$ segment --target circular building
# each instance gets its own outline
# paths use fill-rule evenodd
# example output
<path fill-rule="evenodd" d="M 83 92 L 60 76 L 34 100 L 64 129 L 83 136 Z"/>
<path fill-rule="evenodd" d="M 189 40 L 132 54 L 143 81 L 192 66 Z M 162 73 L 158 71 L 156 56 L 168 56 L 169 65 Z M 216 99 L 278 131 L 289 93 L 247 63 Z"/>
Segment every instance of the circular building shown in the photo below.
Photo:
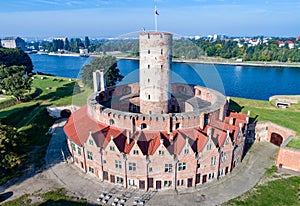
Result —
<path fill-rule="evenodd" d="M 68 146 L 73 158 L 74 163 L 86 173 L 93 175 L 102 180 L 126 187 L 134 187 L 145 190 L 152 189 L 174 189 L 192 187 L 219 179 L 228 173 L 242 160 L 245 129 L 248 119 L 247 115 L 228 112 L 228 103 L 226 97 L 217 91 L 199 86 L 171 82 L 172 40 L 172 34 L 164 32 L 140 33 L 140 66 L 139 70 L 140 82 L 109 88 L 105 88 L 104 76 L 103 71 L 95 71 L 94 76 L 94 93 L 88 97 L 87 104 L 72 114 L 64 128 L 68 141 Z"/>

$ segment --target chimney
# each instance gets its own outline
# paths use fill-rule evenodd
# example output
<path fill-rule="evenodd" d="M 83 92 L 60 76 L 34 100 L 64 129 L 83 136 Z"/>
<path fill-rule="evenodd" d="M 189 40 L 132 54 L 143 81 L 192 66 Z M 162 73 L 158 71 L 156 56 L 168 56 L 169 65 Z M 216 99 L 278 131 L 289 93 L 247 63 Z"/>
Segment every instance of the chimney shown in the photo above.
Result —
<path fill-rule="evenodd" d="M 106 87 L 105 89 L 106 84 L 104 72 L 104 69 L 101 69 L 100 72 L 100 91 L 105 91 Z"/>
<path fill-rule="evenodd" d="M 170 144 L 173 145 L 173 133 L 170 133 L 169 138 L 170 136 Z"/>
<path fill-rule="evenodd" d="M 213 128 L 211 127 L 209 127 L 207 133 L 208 138 L 211 139 L 212 137 Z"/>
<path fill-rule="evenodd" d="M 250 115 L 250 111 L 249 109 L 247 115 L 246 120 L 246 124 L 250 123 L 249 122 Z"/>

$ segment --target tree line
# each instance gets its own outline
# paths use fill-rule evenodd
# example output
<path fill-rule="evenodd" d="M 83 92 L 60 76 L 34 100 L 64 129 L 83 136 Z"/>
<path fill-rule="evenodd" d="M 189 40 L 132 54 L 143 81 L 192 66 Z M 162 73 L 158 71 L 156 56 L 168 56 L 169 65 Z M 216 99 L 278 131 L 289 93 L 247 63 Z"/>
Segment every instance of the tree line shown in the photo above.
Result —
<path fill-rule="evenodd" d="M 0 91 L 5 94 L 14 96 L 20 101 L 25 93 L 28 93 L 31 89 L 31 81 L 30 74 L 32 73 L 33 67 L 30 57 L 19 48 L 13 49 L 4 48 L 0 47 Z M 18 145 L 22 144 L 22 140 L 23 134 L 19 132 L 16 128 L 0 123 L 0 173 L 4 174 L 9 171 L 21 164 L 22 160 L 21 161 L 20 153 Z"/>
<path fill-rule="evenodd" d="M 172 50 L 174 58 L 187 59 L 196 59 L 200 58 L 204 56 L 211 57 L 218 57 L 226 59 L 242 59 L 245 61 L 267 61 L 290 62 L 300 62 L 300 51 L 297 47 L 290 49 L 287 44 L 283 47 L 278 47 L 278 40 L 282 39 L 271 39 L 266 43 L 262 43 L 255 46 L 248 46 L 243 40 L 240 44 L 236 41 L 230 39 L 224 40 L 218 40 L 214 42 L 209 41 L 206 39 L 197 39 L 199 40 L 182 38 L 183 39 L 174 40 Z M 139 57 L 139 44 L 138 40 L 110 40 L 93 43 L 93 51 L 100 53 L 105 53 L 107 52 L 118 51 L 130 54 L 129 55 Z M 300 45 L 300 41 L 295 41 L 295 45 Z"/>

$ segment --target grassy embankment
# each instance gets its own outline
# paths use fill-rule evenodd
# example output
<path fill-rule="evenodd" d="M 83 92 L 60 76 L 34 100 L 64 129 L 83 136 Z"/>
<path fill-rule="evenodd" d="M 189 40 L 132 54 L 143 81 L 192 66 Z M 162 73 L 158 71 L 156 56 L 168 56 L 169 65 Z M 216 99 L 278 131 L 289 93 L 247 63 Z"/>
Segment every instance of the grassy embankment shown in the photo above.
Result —
<path fill-rule="evenodd" d="M 44 158 L 47 147 L 50 140 L 51 136 L 46 134 L 50 126 L 54 123 L 54 119 L 49 116 L 46 110 L 47 106 L 55 106 L 75 104 L 78 105 L 83 105 L 86 101 L 87 95 L 90 94 L 91 90 L 84 88 L 79 88 L 74 80 L 70 81 L 66 78 L 48 77 L 41 79 L 41 76 L 37 76 L 33 81 L 33 87 L 32 92 L 38 93 L 38 96 L 28 102 L 22 103 L 0 110 L 0 120 L 2 124 L 11 125 L 15 127 L 24 134 L 23 141 L 19 149 L 22 162 L 21 168 L 18 169 L 17 172 L 10 173 L 3 175 L 0 174 L 0 184 L 7 182 L 11 178 L 21 175 L 22 171 L 29 169 L 36 169 L 42 166 L 44 162 Z"/>
<path fill-rule="evenodd" d="M 300 104 L 295 104 L 291 107 L 287 109 L 283 109 L 277 108 L 273 102 L 257 100 L 253 100 L 238 98 L 231 98 L 232 102 L 230 106 L 231 109 L 245 113 L 249 110 L 251 111 L 251 117 L 250 115 L 252 121 L 271 121 L 275 123 L 294 130 L 297 132 L 297 135 L 300 135 Z M 296 138 L 290 142 L 287 146 L 290 147 L 300 149 L 300 138 Z"/>

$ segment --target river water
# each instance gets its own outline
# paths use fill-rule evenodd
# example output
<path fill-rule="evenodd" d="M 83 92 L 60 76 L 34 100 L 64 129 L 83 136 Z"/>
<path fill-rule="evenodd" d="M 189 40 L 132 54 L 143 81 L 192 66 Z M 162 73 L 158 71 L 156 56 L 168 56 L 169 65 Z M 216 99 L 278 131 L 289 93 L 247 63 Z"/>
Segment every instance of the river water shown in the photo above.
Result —
<path fill-rule="evenodd" d="M 300 94 L 300 68 L 292 68 L 262 67 L 242 66 L 220 65 L 194 64 L 182 63 L 172 63 L 172 82 L 182 82 L 204 86 L 206 86 L 217 90 L 228 96 L 240 97 L 244 98 L 266 100 L 273 95 L 286 94 L 284 95 Z M 82 57 L 66 57 L 30 54 L 34 67 L 34 71 L 37 71 L 58 76 L 72 78 L 80 78 L 80 71 L 82 67 L 90 61 L 90 58 Z M 121 73 L 125 77 L 121 84 L 133 83 L 138 81 L 139 77 L 138 73 L 139 61 L 135 60 L 118 60 L 118 67 Z"/>

